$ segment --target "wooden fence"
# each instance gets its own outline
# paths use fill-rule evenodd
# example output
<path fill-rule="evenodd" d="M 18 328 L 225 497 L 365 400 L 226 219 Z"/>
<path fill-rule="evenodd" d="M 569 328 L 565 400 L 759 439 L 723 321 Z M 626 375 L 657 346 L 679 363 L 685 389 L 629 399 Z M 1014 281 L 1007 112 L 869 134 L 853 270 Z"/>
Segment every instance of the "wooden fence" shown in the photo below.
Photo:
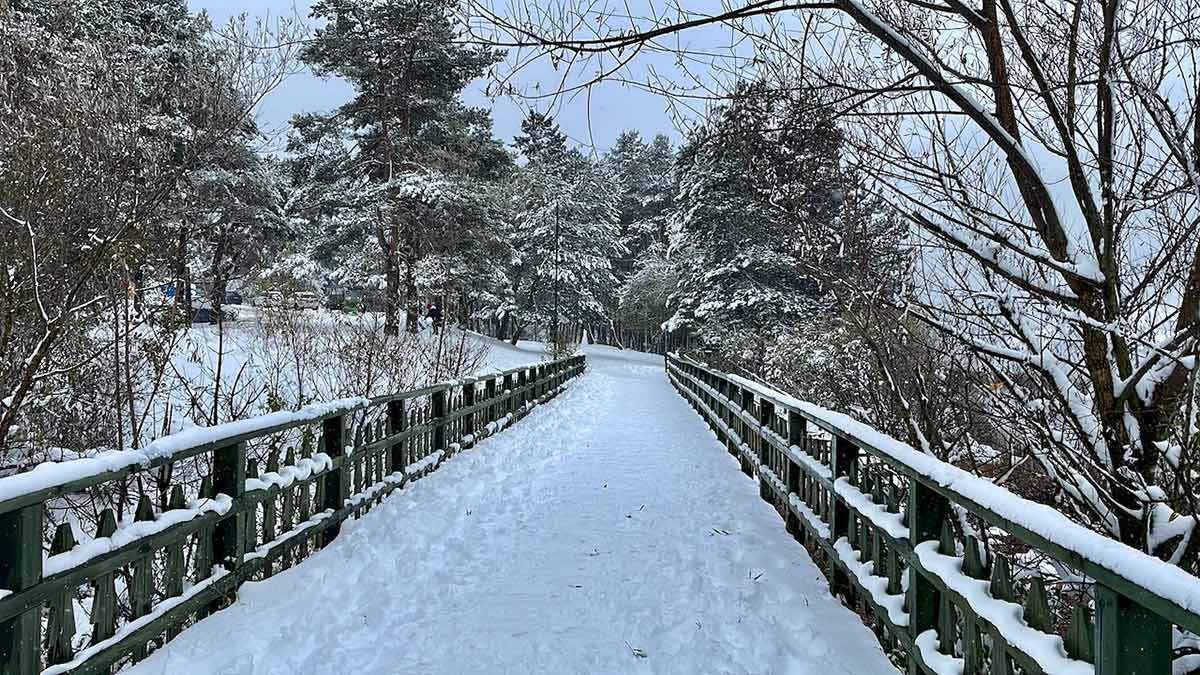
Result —
<path fill-rule="evenodd" d="M 374 399 L 353 399 L 167 436 L 138 451 L 123 451 L 37 469 L 0 480 L 0 664 L 5 674 L 104 673 L 172 639 L 187 625 L 229 604 L 242 582 L 263 579 L 297 564 L 336 537 L 341 522 L 368 511 L 394 490 L 436 469 L 445 459 L 519 419 L 534 406 L 553 397 L 587 366 L 582 355 Z M 189 462 L 199 480 L 178 479 L 158 502 L 142 491 L 133 518 L 120 522 L 111 508 L 99 514 L 93 539 L 78 543 L 69 524 L 60 524 L 46 548 L 44 520 L 61 500 L 114 485 L 144 486 L 146 475 L 173 476 L 171 469 Z M 75 605 L 87 597 L 90 628 L 75 625 Z"/>
<path fill-rule="evenodd" d="M 630 327 L 615 321 L 607 321 L 583 323 L 564 320 L 559 329 L 574 342 L 582 342 L 586 336 L 592 343 L 644 352 L 664 355 L 669 352 L 690 349 L 693 339 L 686 330 L 667 331 Z M 511 340 L 511 326 L 497 318 L 486 319 L 467 319 L 463 323 L 468 329 L 498 340 Z M 522 339 L 547 339 L 552 331 L 552 326 L 526 326 Z"/>
<path fill-rule="evenodd" d="M 832 589 L 868 619 L 885 647 L 903 661 L 908 673 L 1031 674 L 1169 675 L 1172 671 L 1172 626 L 1200 635 L 1200 581 L 1180 569 L 1080 527 L 1046 506 L 1035 504 L 881 434 L 845 416 L 786 397 L 742 379 L 720 373 L 690 359 L 670 355 L 666 365 L 671 382 L 707 422 L 747 475 L 758 479 L 761 496 L 779 511 L 792 535 L 815 552 L 825 565 Z M 1045 580 L 1036 574 L 1015 575 L 1014 556 L 1021 556 L 1026 570 L 1049 563 L 1071 574 L 1058 574 L 1056 592 L 1047 592 Z M 983 546 L 974 536 L 963 536 L 962 518 L 993 530 L 1009 554 Z"/>
<path fill-rule="evenodd" d="M 587 332 L 595 344 L 600 344 L 638 351 L 663 355 L 675 351 L 682 351 L 691 348 L 691 336 L 686 330 L 666 331 L 627 327 L 618 322 L 591 324 L 587 325 Z"/>

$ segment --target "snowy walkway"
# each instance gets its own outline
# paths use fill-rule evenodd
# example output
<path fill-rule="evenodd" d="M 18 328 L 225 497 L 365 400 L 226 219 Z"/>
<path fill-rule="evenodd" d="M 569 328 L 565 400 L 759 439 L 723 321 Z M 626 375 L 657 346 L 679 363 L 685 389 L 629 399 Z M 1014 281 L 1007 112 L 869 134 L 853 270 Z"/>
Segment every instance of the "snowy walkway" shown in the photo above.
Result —
<path fill-rule="evenodd" d="M 717 442 L 698 417 L 668 385 L 659 358 L 589 347 L 589 372 L 558 398 L 519 424 L 448 462 L 442 469 L 391 497 L 361 520 L 347 524 L 334 544 L 294 569 L 260 583 L 246 584 L 236 605 L 197 624 L 131 671 L 139 675 L 179 673 L 291 673 L 344 675 L 406 673 L 795 673 L 819 675 L 895 674 L 867 627 L 829 596 L 825 580 Z"/>

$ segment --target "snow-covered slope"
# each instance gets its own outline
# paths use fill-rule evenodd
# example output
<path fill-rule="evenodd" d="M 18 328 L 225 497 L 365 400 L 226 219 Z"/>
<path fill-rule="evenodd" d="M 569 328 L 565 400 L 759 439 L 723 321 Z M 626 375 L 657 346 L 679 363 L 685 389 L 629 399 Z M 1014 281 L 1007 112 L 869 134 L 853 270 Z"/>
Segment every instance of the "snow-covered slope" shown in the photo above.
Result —
<path fill-rule="evenodd" d="M 470 340 L 487 348 L 487 362 L 489 370 L 503 370 L 536 363 L 549 358 L 545 345 L 541 342 L 522 340 L 515 346 L 506 341 L 492 338 L 472 332 L 467 334 Z"/>
<path fill-rule="evenodd" d="M 298 567 L 265 581 L 244 586 L 237 604 L 197 624 L 130 672 L 140 675 L 179 673 L 673 673 L 794 673 L 820 675 L 865 675 L 895 672 L 859 618 L 830 597 L 825 579 L 742 475 L 700 420 L 668 386 L 659 357 L 588 346 L 589 372 L 559 397 L 514 427 L 448 462 L 440 471 L 398 493 L 357 522 L 346 525 L 336 542 Z M 542 347 L 534 344 L 493 348 L 494 366 L 533 361 Z"/>

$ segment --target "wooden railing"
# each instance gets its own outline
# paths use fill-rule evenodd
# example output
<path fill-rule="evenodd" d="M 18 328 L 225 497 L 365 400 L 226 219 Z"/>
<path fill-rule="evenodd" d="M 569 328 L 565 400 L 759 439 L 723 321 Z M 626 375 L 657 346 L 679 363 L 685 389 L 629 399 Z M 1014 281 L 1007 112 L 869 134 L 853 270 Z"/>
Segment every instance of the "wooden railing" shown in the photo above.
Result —
<path fill-rule="evenodd" d="M 553 397 L 585 368 L 585 356 L 574 357 L 371 399 L 350 399 L 167 436 L 140 450 L 129 450 L 49 465 L 0 480 L 0 665 L 4 674 L 110 672 L 114 665 L 138 659 L 176 635 L 187 625 L 229 604 L 241 582 L 265 578 L 296 564 L 335 538 L 342 521 L 368 511 L 394 490 L 436 469 L 442 461 L 519 419 L 534 406 Z M 97 515 L 89 540 L 78 543 L 68 522 L 58 525 L 47 550 L 44 546 L 45 518 L 80 493 L 95 496 L 105 489 L 138 495 L 132 519 L 107 508 Z M 89 627 L 76 626 L 74 606 L 82 596 L 90 599 Z M 157 501 L 145 488 L 157 485 Z"/>
<path fill-rule="evenodd" d="M 676 351 L 685 351 L 691 347 L 691 337 L 689 331 L 683 328 L 672 331 L 650 330 L 642 328 L 632 328 L 615 321 L 590 322 L 584 323 L 571 321 L 562 323 L 559 329 L 573 341 L 581 342 L 586 338 L 593 344 L 663 355 Z M 498 318 L 485 319 L 468 319 L 464 323 L 470 330 L 497 340 L 511 340 L 510 327 Z M 529 330 L 525 339 L 535 340 L 549 337 L 554 327 L 548 326 L 543 329 Z"/>
<path fill-rule="evenodd" d="M 673 385 L 703 417 L 746 474 L 759 480 L 761 496 L 779 511 L 789 531 L 823 559 L 832 590 L 867 617 L 883 644 L 911 673 L 1032 674 L 1166 675 L 1172 672 L 1172 626 L 1200 635 L 1200 580 L 1178 568 L 1081 527 L 1050 508 L 1020 498 L 995 485 L 916 450 L 846 416 L 790 398 L 749 381 L 716 371 L 692 360 L 670 354 L 666 366 Z M 1003 543 L 1008 554 L 996 551 L 964 532 L 963 521 L 994 529 L 992 539 Z M 1069 574 L 1058 574 L 1055 592 L 1047 592 L 1045 579 L 1028 570 L 1049 564 Z M 1019 555 L 1026 573 L 1016 579 L 1014 557 Z"/>

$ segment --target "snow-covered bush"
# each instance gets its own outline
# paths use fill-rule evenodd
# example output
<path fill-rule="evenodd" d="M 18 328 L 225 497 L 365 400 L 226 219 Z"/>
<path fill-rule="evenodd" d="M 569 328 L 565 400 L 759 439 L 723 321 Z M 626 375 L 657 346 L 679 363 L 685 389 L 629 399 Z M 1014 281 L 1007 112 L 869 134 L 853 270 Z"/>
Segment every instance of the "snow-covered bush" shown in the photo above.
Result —
<path fill-rule="evenodd" d="M 662 326 L 674 313 L 672 298 L 678 285 L 679 273 L 674 262 L 666 257 L 656 254 L 652 254 L 639 261 L 639 268 L 629 277 L 621 291 L 617 313 L 617 320 L 630 327 L 656 333 L 662 330 Z"/>
<path fill-rule="evenodd" d="M 558 360 L 572 355 L 578 352 L 579 342 L 574 331 L 571 326 L 565 324 L 559 326 L 558 330 L 550 329 L 545 344 L 545 354 L 551 360 Z"/>
<path fill-rule="evenodd" d="M 418 333 L 388 334 L 382 313 L 368 312 L 355 315 L 340 313 L 308 312 L 285 308 L 272 308 L 263 312 L 261 321 L 250 329 L 249 352 L 253 366 L 273 409 L 293 409 L 313 402 L 357 396 L 370 397 L 410 390 L 433 382 L 460 377 L 479 368 L 486 357 L 486 347 L 476 342 L 470 342 L 464 332 L 444 330 L 441 334 Z"/>
<path fill-rule="evenodd" d="M 875 404 L 883 383 L 869 348 L 847 323 L 835 316 L 815 320 L 780 332 L 776 337 L 764 365 L 763 379 L 805 400 L 833 409 L 848 412 L 871 424 L 883 428 L 889 421 Z"/>

